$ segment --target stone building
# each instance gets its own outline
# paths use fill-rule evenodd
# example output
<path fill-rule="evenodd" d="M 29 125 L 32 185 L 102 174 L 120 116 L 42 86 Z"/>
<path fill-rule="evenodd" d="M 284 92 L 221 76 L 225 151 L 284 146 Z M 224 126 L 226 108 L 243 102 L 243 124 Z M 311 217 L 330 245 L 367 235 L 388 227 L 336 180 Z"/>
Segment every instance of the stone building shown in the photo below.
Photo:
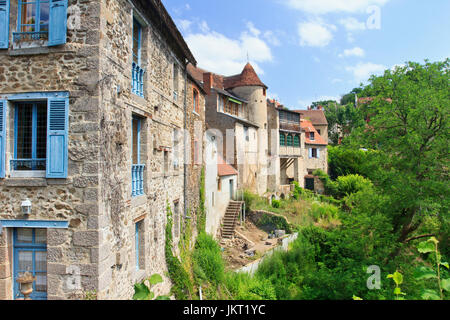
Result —
<path fill-rule="evenodd" d="M 174 240 L 179 239 L 181 222 L 185 209 L 184 142 L 182 138 L 188 102 L 186 64 L 196 65 L 196 61 L 160 0 L 115 0 L 103 1 L 59 0 L 36 0 L 37 5 L 18 0 L 2 0 L 0 4 L 0 209 L 0 299 L 15 299 L 21 296 L 16 280 L 22 272 L 29 271 L 36 275 L 32 299 L 80 299 L 88 292 L 94 292 L 99 299 L 130 299 L 133 294 L 133 284 L 156 272 L 163 275 L 166 269 L 164 252 L 166 209 L 169 205 L 174 215 Z M 165 282 L 154 289 L 156 294 L 167 293 L 170 285 L 166 277 Z"/>
<path fill-rule="evenodd" d="M 273 185 L 272 190 L 275 190 L 275 195 L 282 197 L 289 193 L 289 186 L 293 181 L 297 181 L 302 188 L 307 188 L 319 192 L 323 192 L 320 180 L 313 176 L 313 172 L 318 169 L 328 172 L 328 151 L 327 153 L 328 125 L 323 110 L 289 110 L 275 100 L 268 99 L 267 103 L 269 130 L 269 152 L 272 157 L 270 168 L 269 184 Z M 315 125 L 311 122 L 314 121 Z"/>
<path fill-rule="evenodd" d="M 270 155 L 275 159 L 270 162 L 274 167 L 270 169 L 271 175 L 269 179 L 273 177 L 275 185 L 271 190 L 274 190 L 277 196 L 283 197 L 290 193 L 290 186 L 293 181 L 299 181 L 303 180 L 304 170 L 304 136 L 300 123 L 300 116 L 299 114 L 284 107 L 276 101 L 268 99 L 267 104 L 269 123 L 269 147 Z"/>
<path fill-rule="evenodd" d="M 319 106 L 318 109 L 311 109 L 309 106 L 307 110 L 294 110 L 301 115 L 302 119 L 309 120 L 315 128 L 318 134 L 324 139 L 327 144 L 328 142 L 328 123 L 322 106 Z"/>
<path fill-rule="evenodd" d="M 313 124 L 308 120 L 301 119 L 301 125 L 302 129 L 305 133 L 304 147 L 303 151 L 304 163 L 303 179 L 299 180 L 300 185 L 304 188 L 312 190 L 321 193 L 323 192 L 323 187 L 319 179 L 313 175 L 314 170 L 320 169 L 326 173 L 328 172 L 328 151 L 327 146 L 328 144 L 322 136 L 318 132 Z"/>
<path fill-rule="evenodd" d="M 187 74 L 188 78 L 187 84 L 188 88 L 186 97 L 187 101 L 185 119 L 186 130 L 185 143 L 185 170 L 186 188 L 184 189 L 185 197 L 186 217 L 195 223 L 195 218 L 199 212 L 200 198 L 201 176 L 202 170 L 205 166 L 205 158 L 204 151 L 206 142 L 204 137 L 205 129 L 205 92 L 201 84 L 188 72 Z M 197 229 L 193 223 L 194 237 Z M 206 201 L 210 201 L 208 192 L 206 195 Z"/>
<path fill-rule="evenodd" d="M 262 83 L 249 62 L 240 74 L 232 76 L 223 76 L 189 65 L 188 69 L 197 80 L 201 81 L 207 94 L 206 101 L 206 121 L 208 128 L 220 131 L 219 153 L 227 163 L 235 167 L 239 173 L 238 188 L 250 190 L 261 195 L 267 192 L 267 166 L 268 162 L 267 117 L 266 96 L 267 86 Z"/>

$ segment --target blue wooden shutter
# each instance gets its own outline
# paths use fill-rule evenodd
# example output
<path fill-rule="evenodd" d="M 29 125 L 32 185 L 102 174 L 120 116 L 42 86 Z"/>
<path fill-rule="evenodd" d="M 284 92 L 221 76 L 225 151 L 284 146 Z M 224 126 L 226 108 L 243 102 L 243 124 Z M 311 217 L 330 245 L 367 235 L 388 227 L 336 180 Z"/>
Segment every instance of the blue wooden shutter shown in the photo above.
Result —
<path fill-rule="evenodd" d="M 320 156 L 320 150 L 318 147 L 317 152 L 317 157 L 319 160 Z"/>
<path fill-rule="evenodd" d="M 9 43 L 9 0 L 0 0 L 0 49 L 8 49 Z"/>
<path fill-rule="evenodd" d="M 5 170 L 6 148 L 6 100 L 0 100 L 0 178 L 4 178 L 5 176 Z"/>
<path fill-rule="evenodd" d="M 49 26 L 49 35 L 48 46 L 62 45 L 66 43 L 67 29 L 67 0 L 50 0 Z"/>
<path fill-rule="evenodd" d="M 47 147 L 46 178 L 67 178 L 68 158 L 68 108 L 69 102 L 68 98 L 52 98 L 48 100 L 47 140 Z"/>
<path fill-rule="evenodd" d="M 309 158 L 312 158 L 312 148 L 307 149 L 309 150 Z"/>

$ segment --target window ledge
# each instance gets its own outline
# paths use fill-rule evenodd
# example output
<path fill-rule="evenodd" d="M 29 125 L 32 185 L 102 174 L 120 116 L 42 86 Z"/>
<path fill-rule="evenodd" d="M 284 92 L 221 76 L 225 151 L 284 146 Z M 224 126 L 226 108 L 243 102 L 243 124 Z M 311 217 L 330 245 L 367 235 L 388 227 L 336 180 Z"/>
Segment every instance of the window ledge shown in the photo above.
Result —
<path fill-rule="evenodd" d="M 10 177 L 13 178 L 45 178 L 46 176 L 46 171 L 11 171 L 10 173 Z"/>
<path fill-rule="evenodd" d="M 47 180 L 44 178 L 11 178 L 5 180 L 5 186 L 12 187 L 45 187 L 49 184 L 47 184 Z"/>
<path fill-rule="evenodd" d="M 141 195 L 133 197 L 132 196 L 131 205 L 132 208 L 139 207 L 146 204 L 147 202 L 147 197 L 144 193 L 144 195 Z"/>

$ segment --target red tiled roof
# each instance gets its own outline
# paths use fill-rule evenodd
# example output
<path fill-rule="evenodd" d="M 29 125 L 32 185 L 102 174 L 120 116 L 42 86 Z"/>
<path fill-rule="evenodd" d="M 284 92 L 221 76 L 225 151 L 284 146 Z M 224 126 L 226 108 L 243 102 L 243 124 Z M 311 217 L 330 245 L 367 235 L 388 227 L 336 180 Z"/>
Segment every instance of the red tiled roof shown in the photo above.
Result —
<path fill-rule="evenodd" d="M 366 103 L 371 102 L 376 98 L 370 97 L 361 97 L 363 98 L 358 98 L 358 103 L 364 103 L 362 104 Z M 385 99 L 387 102 L 392 103 L 392 99 L 390 98 Z"/>
<path fill-rule="evenodd" d="M 311 121 L 302 119 L 300 120 L 301 126 L 301 127 L 305 132 L 305 143 L 307 144 L 322 145 L 328 145 L 326 142 L 317 131 Z M 315 140 L 310 140 L 309 135 L 313 131 Z"/>
<path fill-rule="evenodd" d="M 323 111 L 324 110 L 294 110 L 294 112 L 300 113 L 303 119 L 308 120 L 314 125 L 328 125 L 325 115 Z"/>
<path fill-rule="evenodd" d="M 227 77 L 219 75 L 212 73 L 213 78 L 212 87 L 222 89 L 232 89 L 237 87 L 246 86 L 261 86 L 267 89 L 268 87 L 263 83 L 262 83 L 251 64 L 247 63 L 243 70 L 241 74 L 236 75 Z M 194 66 L 190 63 L 187 68 L 192 77 L 198 81 L 203 82 L 203 74 L 209 71 Z"/>
<path fill-rule="evenodd" d="M 248 86 L 261 86 L 267 89 L 268 88 L 259 78 L 251 64 L 248 62 L 241 73 L 241 74 L 228 77 L 225 77 L 223 84 L 225 89 L 232 89 L 237 87 Z"/>
<path fill-rule="evenodd" d="M 231 165 L 226 163 L 221 156 L 222 155 L 218 155 L 218 176 L 221 177 L 225 176 L 238 175 L 238 171 L 233 167 Z"/>

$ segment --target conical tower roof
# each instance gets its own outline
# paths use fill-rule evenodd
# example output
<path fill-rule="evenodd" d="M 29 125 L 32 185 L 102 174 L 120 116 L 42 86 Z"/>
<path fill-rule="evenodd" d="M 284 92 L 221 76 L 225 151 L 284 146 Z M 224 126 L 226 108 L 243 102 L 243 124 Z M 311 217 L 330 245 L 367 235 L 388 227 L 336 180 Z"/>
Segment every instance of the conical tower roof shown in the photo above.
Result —
<path fill-rule="evenodd" d="M 223 84 L 225 89 L 232 89 L 237 87 L 250 86 L 259 86 L 263 87 L 267 89 L 268 88 L 260 79 L 256 73 L 253 67 L 250 63 L 247 63 L 243 70 L 241 74 L 229 77 L 224 78 Z"/>

